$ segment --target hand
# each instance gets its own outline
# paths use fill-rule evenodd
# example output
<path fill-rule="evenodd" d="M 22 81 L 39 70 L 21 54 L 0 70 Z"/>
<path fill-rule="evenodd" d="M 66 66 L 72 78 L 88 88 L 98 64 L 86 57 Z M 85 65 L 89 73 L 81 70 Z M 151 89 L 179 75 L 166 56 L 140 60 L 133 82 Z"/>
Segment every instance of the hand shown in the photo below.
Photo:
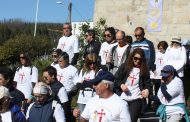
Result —
<path fill-rule="evenodd" d="M 143 98 L 147 98 L 149 94 L 149 90 L 148 89 L 144 89 L 144 91 L 143 89 L 141 93 Z"/>
<path fill-rule="evenodd" d="M 73 116 L 77 118 L 78 117 L 80 116 L 80 109 L 78 108 L 74 108 L 73 112 Z"/>
<path fill-rule="evenodd" d="M 128 92 L 129 90 L 127 86 L 128 85 L 122 84 L 121 84 L 120 88 L 121 88 L 123 92 Z"/>

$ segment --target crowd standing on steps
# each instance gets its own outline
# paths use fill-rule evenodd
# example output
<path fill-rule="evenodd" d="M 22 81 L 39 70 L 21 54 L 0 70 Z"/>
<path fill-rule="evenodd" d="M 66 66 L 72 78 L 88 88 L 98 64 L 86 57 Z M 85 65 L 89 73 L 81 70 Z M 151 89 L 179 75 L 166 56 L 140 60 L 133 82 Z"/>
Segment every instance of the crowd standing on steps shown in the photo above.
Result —
<path fill-rule="evenodd" d="M 14 73 L 9 67 L 0 67 L 0 122 L 76 122 L 137 122 L 143 113 L 151 110 L 153 103 L 156 103 L 156 108 L 153 110 L 160 116 L 160 120 L 167 122 L 178 122 L 184 120 L 189 121 L 188 115 L 186 109 L 186 104 L 189 97 L 190 75 L 190 40 L 184 40 L 178 35 L 174 35 L 171 39 L 158 42 L 156 52 L 153 42 L 145 37 L 145 29 L 142 27 L 137 27 L 134 31 L 134 41 L 132 36 L 127 34 L 123 31 L 112 27 L 107 27 L 103 33 L 103 40 L 100 42 L 96 40 L 96 34 L 94 29 L 88 29 L 85 33 L 84 38 L 85 46 L 81 49 L 84 53 L 80 55 L 83 61 L 83 65 L 81 69 L 77 69 L 76 65 L 79 60 L 79 50 L 80 44 L 76 36 L 72 34 L 72 27 L 70 23 L 63 24 L 63 35 L 59 40 L 57 48 L 53 49 L 51 56 L 52 60 L 51 66 L 46 66 L 42 71 L 42 78 L 40 77 L 37 67 L 33 65 L 29 54 L 30 52 L 24 51 L 18 54 L 19 60 L 19 64 Z M 78 106 L 73 108 L 72 102 Z M 72 99 L 76 97 L 77 101 Z"/>

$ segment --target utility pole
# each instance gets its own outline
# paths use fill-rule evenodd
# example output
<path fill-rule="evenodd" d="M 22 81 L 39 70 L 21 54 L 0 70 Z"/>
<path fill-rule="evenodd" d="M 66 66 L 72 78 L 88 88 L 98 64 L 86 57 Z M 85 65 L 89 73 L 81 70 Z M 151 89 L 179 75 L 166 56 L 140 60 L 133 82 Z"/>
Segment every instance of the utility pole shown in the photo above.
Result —
<path fill-rule="evenodd" d="M 72 2 L 70 2 L 68 7 L 69 13 L 69 22 L 71 25 L 72 19 Z"/>

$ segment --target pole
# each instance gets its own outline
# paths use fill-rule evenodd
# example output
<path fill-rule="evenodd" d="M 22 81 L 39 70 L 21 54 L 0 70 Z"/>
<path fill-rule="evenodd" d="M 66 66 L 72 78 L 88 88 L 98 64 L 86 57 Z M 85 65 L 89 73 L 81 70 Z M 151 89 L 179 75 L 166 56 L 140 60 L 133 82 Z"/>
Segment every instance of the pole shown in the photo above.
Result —
<path fill-rule="evenodd" d="M 71 17 L 72 11 L 72 3 L 70 1 L 69 5 L 68 10 L 69 8 L 69 22 L 71 25 L 72 19 L 72 15 Z"/>
<path fill-rule="evenodd" d="M 39 0 L 37 0 L 36 11 L 35 26 L 34 33 L 34 38 L 36 35 L 37 24 L 38 14 L 38 10 L 39 4 Z"/>

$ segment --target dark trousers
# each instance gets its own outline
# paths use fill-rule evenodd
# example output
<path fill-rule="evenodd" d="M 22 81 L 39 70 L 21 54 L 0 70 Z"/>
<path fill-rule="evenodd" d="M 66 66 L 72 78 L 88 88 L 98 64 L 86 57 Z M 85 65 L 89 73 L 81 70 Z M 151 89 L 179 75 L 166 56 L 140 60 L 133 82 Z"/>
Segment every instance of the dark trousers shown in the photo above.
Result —
<path fill-rule="evenodd" d="M 141 114 L 142 106 L 142 102 L 143 104 L 142 99 L 136 99 L 138 100 L 128 101 L 127 101 L 129 108 L 130 115 L 131 119 L 131 122 L 137 122 L 137 121 Z"/>

